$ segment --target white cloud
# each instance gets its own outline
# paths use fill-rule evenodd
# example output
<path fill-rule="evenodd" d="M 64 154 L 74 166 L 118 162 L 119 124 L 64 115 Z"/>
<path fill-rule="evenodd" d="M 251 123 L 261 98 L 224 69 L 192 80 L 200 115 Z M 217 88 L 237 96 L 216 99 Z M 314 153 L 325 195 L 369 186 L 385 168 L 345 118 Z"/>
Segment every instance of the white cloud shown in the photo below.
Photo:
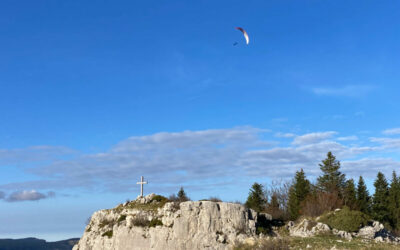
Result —
<path fill-rule="evenodd" d="M 337 140 L 340 141 L 354 141 L 358 140 L 358 137 L 353 135 L 353 136 L 338 137 Z"/>
<path fill-rule="evenodd" d="M 142 175 L 151 180 L 153 187 L 169 188 L 187 184 L 201 189 L 205 184 L 214 183 L 231 183 L 244 177 L 292 178 L 295 171 L 303 168 L 309 176 L 318 176 L 320 172 L 318 164 L 326 157 L 326 152 L 331 151 L 346 167 L 345 172 L 351 174 L 375 175 L 379 164 L 387 160 L 385 167 L 391 165 L 396 166 L 397 162 L 389 158 L 369 158 L 372 153 L 388 152 L 389 145 L 397 145 L 393 138 L 371 138 L 369 142 L 370 146 L 346 145 L 346 141 L 359 139 L 355 136 L 351 136 L 335 138 L 337 132 L 331 131 L 310 133 L 297 136 L 277 133 L 294 139 L 288 145 L 277 147 L 278 143 L 265 140 L 263 134 L 266 130 L 249 127 L 242 128 L 199 130 L 201 131 L 166 132 L 143 136 L 134 136 L 120 142 L 107 151 L 91 154 L 76 155 L 68 160 L 55 158 L 48 164 L 35 166 L 29 169 L 29 173 L 36 175 L 38 180 L 10 183 L 0 185 L 1 190 L 28 190 L 32 189 L 41 190 L 45 189 L 82 188 L 88 190 L 93 189 L 99 192 L 103 190 L 120 191 L 126 191 L 136 190 L 136 185 L 131 185 Z"/>
<path fill-rule="evenodd" d="M 159 133 L 147 136 L 131 137 L 119 143 L 107 152 L 85 155 L 68 161 L 62 160 L 56 161 L 47 166 L 32 169 L 31 173 L 37 174 L 48 181 L 29 182 L 30 188 L 52 188 L 56 185 L 66 187 L 70 186 L 97 187 L 116 190 L 121 189 L 128 190 L 132 189 L 132 181 L 141 175 L 151 176 L 153 183 L 169 183 L 199 181 L 210 179 L 221 179 L 242 174 L 238 161 L 247 150 L 258 147 L 268 147 L 271 143 L 259 139 L 260 135 L 264 130 L 248 127 L 241 128 L 195 131 L 187 131 L 176 133 Z M 22 187 L 17 183 L 1 186 L 9 188 Z M 59 178 L 64 181 L 53 180 Z"/>
<path fill-rule="evenodd" d="M 277 134 L 276 132 L 274 136 L 280 138 L 291 138 L 296 136 L 295 134 L 291 133 L 284 133 L 278 132 Z"/>
<path fill-rule="evenodd" d="M 345 85 L 347 86 L 335 87 L 320 87 L 312 88 L 311 90 L 314 94 L 318 95 L 333 96 L 354 97 L 359 97 L 364 96 L 368 94 L 375 89 L 375 87 L 371 85 Z"/>
<path fill-rule="evenodd" d="M 330 138 L 334 135 L 338 133 L 333 131 L 329 131 L 327 132 L 320 132 L 310 133 L 303 135 L 295 137 L 294 141 L 293 139 L 293 144 L 296 145 L 310 144 L 314 143 Z"/>
<path fill-rule="evenodd" d="M 363 175 L 364 177 L 375 178 L 379 171 L 385 174 L 387 178 L 391 175 L 392 171 L 400 169 L 400 162 L 396 161 L 391 158 L 375 158 L 367 157 L 359 160 L 349 161 L 342 161 L 343 170 L 347 173 L 354 176 L 358 176 Z"/>
<path fill-rule="evenodd" d="M 400 138 L 387 138 L 371 137 L 370 140 L 372 142 L 378 143 L 382 145 L 384 149 L 400 149 Z"/>
<path fill-rule="evenodd" d="M 387 129 L 382 132 L 383 134 L 388 135 L 396 135 L 400 134 L 400 128 L 394 128 L 390 129 Z"/>
<path fill-rule="evenodd" d="M 46 194 L 41 193 L 35 190 L 22 190 L 24 191 L 19 191 L 11 193 L 7 198 L 6 201 L 10 202 L 29 201 L 34 201 L 48 198 L 56 196 L 54 192 L 49 192 Z"/>

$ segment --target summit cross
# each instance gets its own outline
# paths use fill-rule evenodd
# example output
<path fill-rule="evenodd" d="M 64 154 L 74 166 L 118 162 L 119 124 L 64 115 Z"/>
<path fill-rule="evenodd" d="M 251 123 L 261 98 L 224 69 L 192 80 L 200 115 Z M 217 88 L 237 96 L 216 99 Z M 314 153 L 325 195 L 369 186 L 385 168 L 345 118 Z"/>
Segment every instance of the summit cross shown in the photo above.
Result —
<path fill-rule="evenodd" d="M 148 184 L 148 183 L 144 181 L 144 177 L 142 175 L 141 177 L 141 181 L 136 183 L 141 185 L 141 192 L 140 197 L 143 197 L 143 184 Z"/>

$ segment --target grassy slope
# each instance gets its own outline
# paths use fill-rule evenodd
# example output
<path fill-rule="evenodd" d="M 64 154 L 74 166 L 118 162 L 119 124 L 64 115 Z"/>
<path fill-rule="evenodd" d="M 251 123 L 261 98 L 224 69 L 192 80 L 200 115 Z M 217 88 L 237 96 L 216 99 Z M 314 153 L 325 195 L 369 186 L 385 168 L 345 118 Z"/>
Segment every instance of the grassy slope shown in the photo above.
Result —
<path fill-rule="evenodd" d="M 350 241 L 345 240 L 340 238 L 336 236 L 317 236 L 313 237 L 306 238 L 294 237 L 290 237 L 290 243 L 291 249 L 306 249 L 307 245 L 312 247 L 308 249 L 331 249 L 334 245 L 338 249 L 378 249 L 385 250 L 400 249 L 400 246 L 384 243 L 376 243 L 372 241 L 366 241 L 364 242 L 360 239 L 354 239 Z"/>

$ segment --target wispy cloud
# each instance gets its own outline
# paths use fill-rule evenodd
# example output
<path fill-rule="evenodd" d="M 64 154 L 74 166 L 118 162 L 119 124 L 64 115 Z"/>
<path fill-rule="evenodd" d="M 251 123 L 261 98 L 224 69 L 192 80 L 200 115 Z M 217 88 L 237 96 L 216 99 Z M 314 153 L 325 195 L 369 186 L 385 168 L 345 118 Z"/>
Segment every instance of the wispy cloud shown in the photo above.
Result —
<path fill-rule="evenodd" d="M 382 132 L 383 134 L 388 135 L 396 135 L 400 134 L 400 128 L 394 128 L 390 129 L 387 129 Z"/>
<path fill-rule="evenodd" d="M 330 138 L 334 135 L 338 133 L 334 131 L 329 131 L 327 132 L 318 132 L 310 133 L 303 135 L 295 137 L 292 143 L 292 144 L 297 145 L 310 144 L 314 143 Z"/>
<path fill-rule="evenodd" d="M 11 193 L 6 199 L 6 201 L 11 202 L 30 201 L 35 201 L 48 198 L 56 196 L 54 192 L 48 192 L 47 194 L 41 193 L 35 190 L 22 190 L 24 191 L 19 191 Z"/>
<path fill-rule="evenodd" d="M 335 87 L 316 87 L 311 89 L 312 92 L 317 95 L 332 96 L 354 97 L 359 97 L 364 96 L 368 94 L 375 89 L 375 86 L 371 85 L 345 85 L 347 86 Z"/>
<path fill-rule="evenodd" d="M 381 144 L 384 149 L 391 149 L 400 150 L 400 138 L 396 138 L 380 137 L 371 137 L 370 140 L 372 142 Z"/>
<path fill-rule="evenodd" d="M 318 132 L 297 135 L 284 133 L 276 133 L 274 138 L 285 137 L 291 141 L 285 146 L 278 146 L 278 142 L 264 139 L 267 130 L 251 127 L 200 130 L 199 131 L 165 132 L 144 136 L 136 136 L 128 138 L 118 143 L 109 150 L 93 154 L 76 155 L 69 159 L 56 159 L 47 164 L 40 164 L 28 169 L 29 173 L 35 175 L 35 180 L 21 182 L 7 183 L 0 186 L 1 190 L 60 190 L 64 188 L 82 188 L 87 190 L 125 192 L 137 189 L 131 183 L 143 174 L 151 179 L 153 184 L 162 188 L 181 185 L 185 183 L 201 188 L 206 183 L 227 183 L 244 177 L 263 176 L 271 178 L 292 178 L 295 171 L 302 168 L 311 176 L 316 176 L 320 174 L 318 163 L 325 158 L 328 151 L 332 151 L 346 166 L 345 170 L 347 174 L 367 175 L 376 174 L 377 162 L 385 163 L 383 171 L 390 170 L 396 161 L 390 158 L 371 158 L 371 153 L 382 153 L 392 152 L 396 147 L 400 149 L 400 139 L 392 138 L 371 138 L 367 141 L 362 141 L 357 137 L 353 135 L 342 137 L 335 137 L 339 133 L 334 131 Z M 8 199 L 16 200 L 20 197 L 34 197 L 31 199 L 40 199 L 50 194 L 29 191 L 12 194 Z M 360 144 L 370 146 L 358 146 L 354 143 Z M 348 145 L 348 140 L 353 143 Z"/>
<path fill-rule="evenodd" d="M 0 199 L 4 199 L 5 197 L 5 193 L 1 191 L 0 192 Z"/>
<path fill-rule="evenodd" d="M 337 140 L 340 141 L 354 141 L 358 140 L 358 137 L 354 135 L 352 136 L 338 137 Z"/>
<path fill-rule="evenodd" d="M 10 149 L 0 149 L 0 164 L 6 164 L 32 162 L 45 161 L 58 159 L 59 157 L 76 154 L 76 151 L 66 147 L 60 146 L 55 146 L 42 145 L 38 146 L 33 146 L 24 148 Z"/>
<path fill-rule="evenodd" d="M 278 132 L 273 136 L 280 138 L 291 138 L 296 136 L 295 134 L 291 133 L 286 133 Z"/>
<path fill-rule="evenodd" d="M 359 160 L 349 161 L 343 161 L 342 163 L 344 171 L 349 174 L 356 176 L 363 175 L 364 177 L 375 178 L 378 172 L 382 172 L 386 174 L 390 174 L 394 170 L 398 170 L 400 167 L 400 162 L 396 161 L 391 158 L 375 158 L 367 157 Z"/>

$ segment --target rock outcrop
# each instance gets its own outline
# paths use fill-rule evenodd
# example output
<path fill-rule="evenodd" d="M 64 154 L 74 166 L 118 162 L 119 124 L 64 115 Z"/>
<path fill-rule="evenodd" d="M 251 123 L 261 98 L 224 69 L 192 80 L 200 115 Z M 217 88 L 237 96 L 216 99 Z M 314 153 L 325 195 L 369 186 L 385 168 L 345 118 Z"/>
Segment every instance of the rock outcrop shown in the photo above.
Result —
<path fill-rule="evenodd" d="M 220 202 L 205 201 L 167 202 L 164 197 L 153 195 L 139 198 L 135 201 L 125 203 L 113 209 L 95 212 L 86 228 L 83 236 L 73 250 L 97 250 L 160 249 L 164 250 L 173 249 L 211 249 L 220 250 L 231 249 L 235 241 L 244 242 L 256 237 L 257 213 L 239 204 Z"/>
<path fill-rule="evenodd" d="M 331 231 L 328 225 L 319 222 L 315 222 L 307 219 L 305 219 L 296 225 L 295 226 L 294 222 L 289 222 L 288 225 L 290 236 L 303 237 L 310 237 L 321 234 L 324 234 Z"/>
<path fill-rule="evenodd" d="M 356 235 L 358 237 L 360 237 L 366 239 L 374 240 L 376 242 L 381 242 L 394 243 L 399 244 L 400 242 L 400 237 L 396 237 L 389 231 L 384 228 L 384 225 L 377 221 L 373 221 L 372 225 L 370 226 L 366 226 L 360 229 Z"/>
<path fill-rule="evenodd" d="M 348 232 L 335 229 L 336 228 L 331 229 L 328 225 L 310 220 L 304 219 L 297 224 L 292 221 L 288 222 L 287 227 L 289 231 L 290 236 L 299 237 L 312 237 L 317 235 L 326 234 L 332 234 L 345 239 L 349 241 L 353 239 L 353 237 L 361 238 L 369 241 L 372 240 L 376 242 L 383 242 L 396 244 L 400 244 L 400 237 L 396 237 L 387 230 L 386 230 L 382 224 L 377 221 L 372 221 L 371 225 L 360 228 L 357 232 Z"/>
<path fill-rule="evenodd" d="M 381 234 L 384 233 L 385 230 L 383 225 L 377 221 L 372 222 L 372 226 L 366 226 L 362 228 L 358 231 L 357 236 L 360 237 L 368 239 L 373 239 L 377 236 L 381 236 L 377 234 Z"/>
<path fill-rule="evenodd" d="M 337 236 L 341 238 L 343 238 L 350 241 L 351 239 L 352 241 L 353 237 L 351 233 L 349 232 L 344 231 L 335 229 L 332 229 L 332 233 Z"/>

